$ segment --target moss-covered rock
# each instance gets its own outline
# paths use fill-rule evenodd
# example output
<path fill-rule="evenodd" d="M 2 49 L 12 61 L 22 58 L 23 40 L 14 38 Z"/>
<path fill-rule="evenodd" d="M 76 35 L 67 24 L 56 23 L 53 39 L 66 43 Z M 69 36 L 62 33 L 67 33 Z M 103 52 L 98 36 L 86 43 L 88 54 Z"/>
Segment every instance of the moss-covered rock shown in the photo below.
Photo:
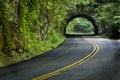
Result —
<path fill-rule="evenodd" d="M 9 22 L 5 24 L 3 30 L 4 41 L 5 45 L 4 43 L 4 48 L 3 49 L 4 53 L 9 54 L 11 54 L 13 52 L 17 52 L 20 50 L 18 49 L 23 49 L 24 47 L 24 41 L 21 33 L 18 26 L 15 24 L 11 22 Z"/>
<path fill-rule="evenodd" d="M 2 23 L 2 26 L 0 28 L 0 44 L 3 44 L 1 45 L 0 46 L 0 51 L 2 51 L 4 55 L 10 58 L 12 61 L 13 63 L 18 61 L 12 59 L 17 57 L 19 61 L 25 60 L 26 58 L 27 57 L 23 55 L 31 56 L 29 58 L 39 55 L 51 49 L 61 43 L 64 39 L 64 34 L 63 36 L 64 30 L 62 29 L 64 29 L 63 25 L 64 19 L 67 13 L 66 14 L 66 9 L 64 9 L 65 3 L 64 1 L 57 1 L 47 0 L 49 1 L 41 0 L 4 0 L 0 0 L 0 26 Z M 3 64 L 7 62 L 6 57 L 5 57 L 3 61 L 2 60 L 2 65 L 13 64 L 8 62 L 6 63 L 8 64 Z M 21 57 L 23 58 L 20 58 Z"/>

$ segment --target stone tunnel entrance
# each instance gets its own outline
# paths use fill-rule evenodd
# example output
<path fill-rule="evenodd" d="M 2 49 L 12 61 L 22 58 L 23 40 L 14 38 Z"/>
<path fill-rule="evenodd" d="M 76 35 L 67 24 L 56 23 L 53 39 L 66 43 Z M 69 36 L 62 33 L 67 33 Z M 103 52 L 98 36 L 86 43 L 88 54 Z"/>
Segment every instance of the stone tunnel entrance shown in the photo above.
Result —
<path fill-rule="evenodd" d="M 82 35 L 86 36 L 85 35 L 87 36 L 98 35 L 98 27 L 95 23 L 95 20 L 91 17 L 85 14 L 79 14 L 75 15 L 71 17 L 67 20 L 67 25 L 71 22 L 70 21 L 74 20 L 72 19 L 80 18 L 84 18 L 91 22 L 94 28 L 94 31 L 93 32 L 95 33 L 91 34 L 68 34 L 67 31 L 67 26 L 66 26 L 64 30 L 66 30 L 64 32 L 65 36 L 84 36 Z"/>

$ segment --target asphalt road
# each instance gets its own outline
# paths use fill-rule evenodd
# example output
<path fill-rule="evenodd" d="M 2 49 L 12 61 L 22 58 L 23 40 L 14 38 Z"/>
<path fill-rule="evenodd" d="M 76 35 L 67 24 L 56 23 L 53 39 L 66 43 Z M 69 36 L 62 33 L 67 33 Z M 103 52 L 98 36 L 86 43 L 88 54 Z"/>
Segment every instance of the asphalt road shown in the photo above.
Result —
<path fill-rule="evenodd" d="M 59 47 L 42 55 L 27 61 L 26 61 L 0 69 L 0 80 L 30 80 L 37 77 L 45 74 L 59 69 L 76 62 L 76 61 L 80 60 L 88 55 L 93 50 L 93 46 L 84 39 L 82 38 L 67 38 Z M 100 49 L 98 53 L 92 58 L 88 61 L 70 70 L 66 71 L 54 76 L 47 79 L 48 80 L 120 80 L 120 40 L 112 40 L 101 38 L 88 38 L 98 44 Z"/>

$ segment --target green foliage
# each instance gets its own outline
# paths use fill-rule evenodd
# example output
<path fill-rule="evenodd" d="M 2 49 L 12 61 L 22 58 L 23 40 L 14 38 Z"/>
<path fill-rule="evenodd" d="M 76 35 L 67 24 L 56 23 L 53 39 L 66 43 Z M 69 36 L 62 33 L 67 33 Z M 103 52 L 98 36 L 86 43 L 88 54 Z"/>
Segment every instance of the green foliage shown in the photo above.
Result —
<path fill-rule="evenodd" d="M 5 43 L 2 45 L 6 44 L 5 45 L 3 49 L 3 46 L 0 46 L 0 50 L 4 50 L 4 53 L 0 53 L 4 59 L 2 59 L 0 63 L 1 66 L 10 64 L 18 62 L 23 60 L 30 59 L 30 58 L 41 54 L 59 45 L 64 39 L 64 34 L 63 36 L 64 31 L 64 27 L 63 27 L 66 15 L 67 15 L 67 10 L 66 12 L 67 6 L 66 0 L 59 1 L 46 0 L 48 1 L 40 0 L 19 0 L 19 2 L 18 3 L 17 0 L 11 0 L 13 1 L 6 0 L 2 1 L 0 0 L 0 14 L 4 16 L 0 16 L 0 23 L 3 23 L 4 27 L 2 29 L 0 25 L 0 39 L 4 35 Z M 16 2 L 19 4 L 17 5 L 12 5 L 13 3 L 17 3 Z M 6 53 L 6 55 L 5 57 L 2 55 Z M 2 33 L 3 31 L 4 33 L 3 35 Z M 8 58 L 6 58 L 7 55 Z M 9 62 L 6 61 L 9 60 Z M 13 13 L 14 11 L 14 15 Z M 21 46 L 22 44 L 22 48 Z M 16 25 L 13 25 L 14 24 Z M 1 56 L 0 58 L 1 59 Z"/>
<path fill-rule="evenodd" d="M 110 38 L 110 36 L 115 37 L 120 37 L 118 35 L 118 31 L 120 28 L 119 23 L 120 17 L 119 13 L 120 15 L 120 9 L 119 4 L 120 6 L 120 1 L 116 2 L 112 1 L 114 2 L 108 2 L 110 1 L 106 2 L 108 3 L 102 4 L 97 8 L 96 9 L 99 15 L 97 19 L 97 22 L 102 23 L 100 22 L 104 22 L 105 26 L 105 27 L 107 30 L 107 34 Z"/>
<path fill-rule="evenodd" d="M 84 18 L 77 18 L 73 20 L 68 24 L 67 29 L 67 34 L 93 34 L 94 32 L 93 28 L 94 30 L 94 27 L 90 21 Z"/>
<path fill-rule="evenodd" d="M 25 42 L 25 47 L 27 51 L 40 51 L 40 48 L 44 46 L 41 46 L 41 44 L 45 41 L 49 41 L 49 40 L 55 43 L 56 42 L 57 42 L 55 37 L 59 35 L 60 34 L 62 33 L 57 33 L 56 31 L 60 30 L 61 26 L 61 21 L 62 23 L 65 17 L 66 13 L 63 8 L 62 12 L 58 9 L 62 9 L 63 6 L 65 6 L 60 4 L 63 2 L 59 1 L 52 1 L 50 0 L 47 2 L 40 0 L 28 1 L 30 0 L 26 1 L 28 0 L 25 1 L 21 0 L 20 5 L 19 17 L 20 19 L 20 29 L 24 36 Z M 50 36 L 54 38 L 51 39 L 46 37 L 49 37 L 49 34 L 51 34 Z M 53 28 L 57 27 L 56 28 L 56 29 Z"/>
<path fill-rule="evenodd" d="M 116 14 L 113 18 L 113 24 L 119 24 L 120 22 L 120 13 Z"/>

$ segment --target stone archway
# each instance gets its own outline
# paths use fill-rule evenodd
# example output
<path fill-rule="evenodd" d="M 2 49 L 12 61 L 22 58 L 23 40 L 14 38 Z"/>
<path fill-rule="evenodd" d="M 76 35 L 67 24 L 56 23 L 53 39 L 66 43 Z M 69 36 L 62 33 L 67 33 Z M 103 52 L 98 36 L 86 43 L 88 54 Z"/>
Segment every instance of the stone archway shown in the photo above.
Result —
<path fill-rule="evenodd" d="M 67 24 L 74 19 L 77 18 L 81 17 L 84 18 L 88 19 L 92 24 L 94 27 L 94 35 L 98 35 L 98 27 L 95 23 L 95 20 L 91 17 L 89 15 L 83 14 L 79 14 L 75 15 L 71 17 L 67 20 Z M 67 35 L 66 32 L 67 25 L 64 30 L 64 33 L 67 37 L 68 33 Z"/>

